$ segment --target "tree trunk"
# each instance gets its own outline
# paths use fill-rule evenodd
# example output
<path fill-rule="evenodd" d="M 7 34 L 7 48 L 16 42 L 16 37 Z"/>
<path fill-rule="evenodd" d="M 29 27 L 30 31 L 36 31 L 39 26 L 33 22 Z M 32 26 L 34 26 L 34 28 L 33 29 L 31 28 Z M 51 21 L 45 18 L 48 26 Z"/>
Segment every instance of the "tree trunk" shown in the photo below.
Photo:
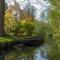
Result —
<path fill-rule="evenodd" d="M 0 0 L 0 36 L 3 36 L 4 34 L 4 17 L 5 5 L 5 0 Z"/>

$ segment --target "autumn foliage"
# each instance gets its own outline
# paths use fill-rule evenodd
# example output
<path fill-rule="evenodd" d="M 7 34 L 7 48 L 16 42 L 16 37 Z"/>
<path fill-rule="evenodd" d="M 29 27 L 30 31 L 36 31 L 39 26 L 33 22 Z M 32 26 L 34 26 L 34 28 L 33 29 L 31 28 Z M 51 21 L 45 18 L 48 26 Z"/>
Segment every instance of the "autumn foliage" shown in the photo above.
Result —
<path fill-rule="evenodd" d="M 21 11 L 20 16 L 22 18 L 16 19 L 15 16 L 13 16 L 14 7 L 10 6 L 5 12 L 5 21 L 4 25 L 5 23 L 4 27 L 5 25 L 5 30 L 6 34 L 11 34 L 11 33 L 18 36 L 25 35 L 32 35 L 33 30 L 34 32 L 34 27 L 33 23 L 32 19 L 33 21 L 31 14 L 29 17 L 25 11 L 21 10 L 19 12 Z"/>

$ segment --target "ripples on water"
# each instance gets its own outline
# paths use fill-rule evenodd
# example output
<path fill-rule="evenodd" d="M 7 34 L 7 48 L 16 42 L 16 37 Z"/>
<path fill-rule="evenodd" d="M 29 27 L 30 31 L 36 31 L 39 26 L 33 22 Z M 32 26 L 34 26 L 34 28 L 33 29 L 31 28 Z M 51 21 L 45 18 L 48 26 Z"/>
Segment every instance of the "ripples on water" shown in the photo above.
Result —
<path fill-rule="evenodd" d="M 2 55 L 4 56 L 0 56 L 0 60 L 48 60 L 47 57 L 47 52 L 45 48 L 47 47 L 42 46 L 40 47 L 36 48 L 38 47 L 24 47 L 18 48 L 13 51 L 12 51 L 8 53 L 4 55 L 6 56 Z"/>

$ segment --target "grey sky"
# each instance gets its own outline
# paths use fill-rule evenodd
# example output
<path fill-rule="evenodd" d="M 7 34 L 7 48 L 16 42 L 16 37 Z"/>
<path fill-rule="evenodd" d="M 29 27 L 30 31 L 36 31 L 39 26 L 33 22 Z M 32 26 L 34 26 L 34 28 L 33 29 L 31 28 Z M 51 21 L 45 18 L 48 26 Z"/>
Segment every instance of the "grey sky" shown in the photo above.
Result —
<path fill-rule="evenodd" d="M 36 13 L 37 11 L 36 15 L 36 19 L 39 19 L 41 14 L 41 12 L 45 11 L 47 13 L 46 11 L 50 5 L 51 4 L 46 1 L 42 0 L 29 0 L 29 1 L 33 7 L 34 6 L 36 9 Z M 23 9 L 27 3 L 27 0 L 15 0 L 20 3 L 21 10 L 22 9 Z M 8 4 L 8 5 L 12 4 L 11 5 L 15 4 L 13 2 L 13 0 L 5 0 Z"/>

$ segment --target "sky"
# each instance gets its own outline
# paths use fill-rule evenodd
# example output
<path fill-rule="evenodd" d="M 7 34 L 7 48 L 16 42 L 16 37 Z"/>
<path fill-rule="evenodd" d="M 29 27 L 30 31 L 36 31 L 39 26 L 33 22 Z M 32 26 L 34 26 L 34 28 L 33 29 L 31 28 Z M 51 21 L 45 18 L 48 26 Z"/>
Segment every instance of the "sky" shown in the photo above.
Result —
<path fill-rule="evenodd" d="M 50 5 L 51 4 L 46 1 L 42 0 L 29 0 L 29 1 L 33 7 L 34 6 L 36 9 L 36 19 L 40 19 L 41 12 L 45 11 L 46 12 L 45 15 L 47 14 L 47 10 Z M 17 0 L 15 1 L 19 2 L 21 9 L 25 9 L 24 8 L 27 3 L 27 0 Z M 8 4 L 8 7 L 11 3 L 11 5 L 15 4 L 13 2 L 13 0 L 5 0 Z"/>

